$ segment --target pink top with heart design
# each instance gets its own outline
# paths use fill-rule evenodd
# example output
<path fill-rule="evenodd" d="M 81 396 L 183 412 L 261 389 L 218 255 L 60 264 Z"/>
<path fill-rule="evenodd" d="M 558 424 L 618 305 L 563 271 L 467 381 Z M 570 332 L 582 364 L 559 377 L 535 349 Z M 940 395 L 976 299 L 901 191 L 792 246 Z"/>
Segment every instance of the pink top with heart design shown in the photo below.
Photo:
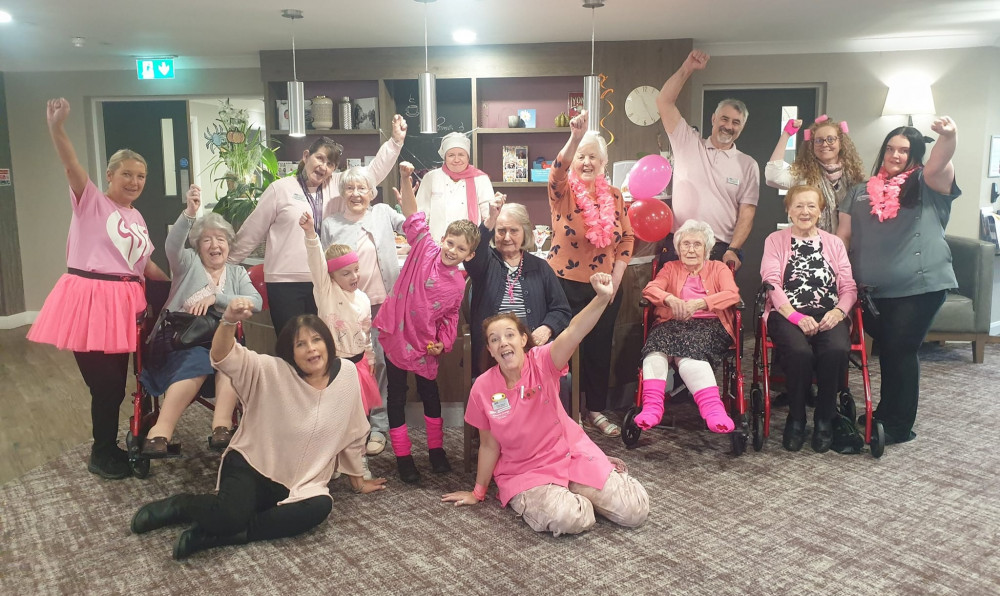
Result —
<path fill-rule="evenodd" d="M 137 209 L 120 207 L 100 191 L 90 180 L 78 201 L 71 197 L 73 212 L 67 243 L 67 267 L 106 274 L 136 275 L 142 276 L 147 262 L 153 250 L 144 219 Z"/>

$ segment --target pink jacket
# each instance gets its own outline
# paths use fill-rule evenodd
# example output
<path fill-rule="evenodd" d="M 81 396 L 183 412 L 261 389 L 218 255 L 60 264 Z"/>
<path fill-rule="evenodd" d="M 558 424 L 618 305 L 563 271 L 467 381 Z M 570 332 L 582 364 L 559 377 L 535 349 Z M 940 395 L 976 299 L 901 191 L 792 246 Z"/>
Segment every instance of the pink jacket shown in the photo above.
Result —
<path fill-rule="evenodd" d="M 777 309 L 790 302 L 783 290 L 783 284 L 785 269 L 791 256 L 791 227 L 771 233 L 765 241 L 760 273 L 763 282 L 770 283 L 774 288 L 769 294 L 769 300 L 764 313 L 765 318 L 771 309 Z M 847 315 L 857 299 L 857 289 L 846 249 L 840 238 L 823 230 L 819 231 L 824 259 L 832 266 L 836 276 L 838 299 L 837 307 Z"/>
<path fill-rule="evenodd" d="M 732 273 L 726 264 L 716 261 L 706 261 L 699 274 L 707 294 L 706 301 L 710 310 L 717 315 L 731 337 L 736 341 L 735 316 L 730 307 L 740 302 L 739 290 Z M 680 296 L 682 289 L 689 274 L 679 261 L 672 261 L 664 264 L 653 279 L 643 289 L 642 296 L 654 306 L 655 325 L 673 319 L 672 309 L 665 302 L 666 294 Z"/>

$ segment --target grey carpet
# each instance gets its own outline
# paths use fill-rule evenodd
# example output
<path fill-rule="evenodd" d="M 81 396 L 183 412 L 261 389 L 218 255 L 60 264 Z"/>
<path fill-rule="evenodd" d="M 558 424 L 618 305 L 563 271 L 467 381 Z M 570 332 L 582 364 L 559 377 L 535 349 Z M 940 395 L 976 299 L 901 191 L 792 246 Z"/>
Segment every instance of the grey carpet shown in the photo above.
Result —
<path fill-rule="evenodd" d="M 889 447 L 881 461 L 862 455 L 788 453 L 779 448 L 785 411 L 775 412 L 771 437 L 763 452 L 731 457 L 727 438 L 705 432 L 693 403 L 668 405 L 677 428 L 644 433 L 644 446 L 627 452 L 619 440 L 598 440 L 608 453 L 624 459 L 652 496 L 651 518 L 642 528 L 627 531 L 601 519 L 594 530 L 575 538 L 537 535 L 493 498 L 478 507 L 456 508 L 438 502 L 443 491 L 472 488 L 472 476 L 458 472 L 438 477 L 429 472 L 422 435 L 413 432 L 415 455 L 425 479 L 418 488 L 399 483 L 390 450 L 371 460 L 372 471 L 389 477 L 390 489 L 378 495 L 354 495 L 344 479 L 333 482 L 334 512 L 323 525 L 303 537 L 206 551 L 180 564 L 171 559 L 172 546 L 181 528 L 162 529 L 140 537 L 129 534 L 129 519 L 140 504 L 181 491 L 212 490 L 218 459 L 203 448 L 210 420 L 206 409 L 191 407 L 178 432 L 189 458 L 154 462 L 152 475 L 145 480 L 103 481 L 86 472 L 87 445 L 76 447 L 52 462 L 0 487 L 0 594 L 49 594 L 514 594 L 1000 594 L 1000 468 L 995 421 L 999 418 L 1000 346 L 988 346 L 985 365 L 972 365 L 967 347 L 925 348 L 923 394 L 915 442 Z M 461 467 L 461 430 L 447 429 L 445 443 L 456 471 Z"/>

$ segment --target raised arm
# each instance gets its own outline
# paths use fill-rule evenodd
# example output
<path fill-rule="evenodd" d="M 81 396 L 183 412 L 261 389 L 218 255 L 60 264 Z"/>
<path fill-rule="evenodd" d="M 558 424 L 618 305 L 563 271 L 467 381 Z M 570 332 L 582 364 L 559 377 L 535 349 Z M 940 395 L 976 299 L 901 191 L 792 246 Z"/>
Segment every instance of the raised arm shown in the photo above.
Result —
<path fill-rule="evenodd" d="M 676 104 L 679 94 L 694 71 L 704 69 L 708 63 L 709 55 L 697 50 L 693 50 L 681 66 L 663 85 L 656 101 L 658 110 L 665 130 L 668 134 L 672 134 L 682 118 Z"/>
<path fill-rule="evenodd" d="M 955 178 L 954 166 L 951 160 L 955 152 L 957 144 L 957 125 L 949 116 L 943 116 L 932 122 L 931 129 L 939 135 L 937 140 L 932 149 L 924 168 L 924 179 L 930 189 L 946 195 L 951 194 L 952 188 Z"/>
<path fill-rule="evenodd" d="M 75 151 L 69 138 L 64 129 L 64 123 L 70 112 L 70 104 L 65 98 L 47 100 L 47 122 L 50 136 L 59 158 L 63 165 L 70 187 L 74 194 L 76 200 L 79 201 L 87 185 L 88 177 L 86 170 L 79 162 Z"/>
<path fill-rule="evenodd" d="M 570 136 L 566 144 L 558 154 L 552 167 L 562 172 L 568 172 L 571 163 L 582 139 L 588 128 L 589 116 L 587 110 L 582 110 L 580 114 L 574 117 L 570 122 Z"/>
<path fill-rule="evenodd" d="M 411 177 L 414 170 L 413 164 L 404 161 L 399 164 L 401 190 L 394 188 L 397 200 L 402 210 L 403 215 L 408 218 L 418 211 L 417 204 Z"/>
<path fill-rule="evenodd" d="M 214 334 L 210 354 L 213 362 L 218 362 L 224 359 L 232 350 L 235 345 L 235 339 L 236 323 L 247 320 L 253 315 L 253 301 L 248 298 L 239 298 L 230 301 Z"/>
<path fill-rule="evenodd" d="M 596 295 L 570 322 L 566 329 L 552 342 L 551 355 L 553 363 L 557 369 L 562 369 L 568 362 L 582 340 L 593 328 L 597 323 L 603 312 L 614 296 L 614 291 L 611 275 L 603 273 L 596 273 L 589 278 Z"/>

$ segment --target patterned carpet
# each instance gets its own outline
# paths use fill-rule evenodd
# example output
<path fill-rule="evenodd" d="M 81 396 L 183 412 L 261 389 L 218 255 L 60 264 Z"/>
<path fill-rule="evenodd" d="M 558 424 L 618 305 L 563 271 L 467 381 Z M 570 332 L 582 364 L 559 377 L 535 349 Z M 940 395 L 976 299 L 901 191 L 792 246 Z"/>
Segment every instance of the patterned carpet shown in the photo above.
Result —
<path fill-rule="evenodd" d="M 178 431 L 189 458 L 156 462 L 146 480 L 102 481 L 85 471 L 88 446 L 81 445 L 52 462 L 0 487 L 0 593 L 7 594 L 536 594 L 794 594 L 964 595 L 1000 593 L 1000 460 L 995 421 L 999 418 L 1000 346 L 988 346 L 985 365 L 972 365 L 968 347 L 926 347 L 924 354 L 924 382 L 916 442 L 888 447 L 884 458 L 784 451 L 779 444 L 785 412 L 778 410 L 772 422 L 772 436 L 762 452 L 729 456 L 729 440 L 706 432 L 692 403 L 668 405 L 677 427 L 644 433 L 641 448 L 627 452 L 618 439 L 598 441 L 611 454 L 623 458 L 653 498 L 650 520 L 638 530 L 625 530 L 601 520 L 593 531 L 577 537 L 538 536 L 493 498 L 477 508 L 455 508 L 438 502 L 443 491 L 471 488 L 473 477 L 457 472 L 442 477 L 431 474 L 422 448 L 414 450 L 425 479 L 418 488 L 399 483 L 390 450 L 370 462 L 374 472 L 389 477 L 390 489 L 378 495 L 354 495 L 344 479 L 333 482 L 334 510 L 327 522 L 303 537 L 202 552 L 182 564 L 171 560 L 171 548 L 181 528 L 163 529 L 140 537 L 129 534 L 128 523 L 138 504 L 184 490 L 205 492 L 213 487 L 218 459 L 203 448 L 209 424 L 207 409 L 191 408 Z M 457 471 L 461 465 L 461 430 L 448 429 L 445 442 Z M 415 447 L 424 441 L 414 432 Z"/>

